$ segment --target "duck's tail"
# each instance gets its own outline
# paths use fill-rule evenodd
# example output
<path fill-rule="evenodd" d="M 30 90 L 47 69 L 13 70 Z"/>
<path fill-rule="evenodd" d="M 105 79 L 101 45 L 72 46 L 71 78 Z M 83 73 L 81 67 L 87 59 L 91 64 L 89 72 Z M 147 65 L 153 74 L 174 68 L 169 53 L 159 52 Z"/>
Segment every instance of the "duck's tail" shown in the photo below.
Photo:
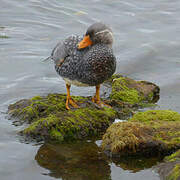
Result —
<path fill-rule="evenodd" d="M 52 58 L 52 56 L 51 56 L 47 57 L 47 58 L 42 61 L 45 62 L 46 62 L 50 60 L 54 60 Z"/>

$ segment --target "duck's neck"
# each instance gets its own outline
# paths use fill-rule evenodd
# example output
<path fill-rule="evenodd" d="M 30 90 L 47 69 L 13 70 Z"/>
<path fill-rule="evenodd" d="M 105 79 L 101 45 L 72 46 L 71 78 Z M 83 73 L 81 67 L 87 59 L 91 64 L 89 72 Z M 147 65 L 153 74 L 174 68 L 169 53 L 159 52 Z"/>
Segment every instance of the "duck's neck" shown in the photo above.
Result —
<path fill-rule="evenodd" d="M 98 44 L 108 46 L 111 50 L 112 48 L 112 44 L 108 44 L 100 42 L 101 43 L 95 43 Z M 95 44 L 94 43 L 94 45 L 95 45 Z M 92 44 L 92 46 L 93 46 L 93 45 Z"/>

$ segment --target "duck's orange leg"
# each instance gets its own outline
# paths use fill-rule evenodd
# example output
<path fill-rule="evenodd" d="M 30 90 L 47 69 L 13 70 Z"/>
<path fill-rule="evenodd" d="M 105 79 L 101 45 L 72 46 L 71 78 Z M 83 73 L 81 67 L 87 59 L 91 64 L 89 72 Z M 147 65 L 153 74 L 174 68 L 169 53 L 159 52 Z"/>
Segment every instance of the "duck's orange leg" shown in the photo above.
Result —
<path fill-rule="evenodd" d="M 67 84 L 66 83 L 67 94 L 66 105 L 66 109 L 69 110 L 70 110 L 69 104 L 73 106 L 75 108 L 79 108 L 79 107 L 73 99 L 71 98 L 70 93 L 70 88 L 71 86 Z"/>
<path fill-rule="evenodd" d="M 102 107 L 105 106 L 110 107 L 112 106 L 108 105 L 101 101 L 100 96 L 100 85 L 96 85 L 96 92 L 95 96 L 92 97 L 92 102 L 97 104 L 98 106 Z"/>
<path fill-rule="evenodd" d="M 96 92 L 95 96 L 92 97 L 92 102 L 93 102 L 99 105 L 100 106 L 101 106 L 100 97 L 100 85 L 97 85 L 96 88 Z"/>

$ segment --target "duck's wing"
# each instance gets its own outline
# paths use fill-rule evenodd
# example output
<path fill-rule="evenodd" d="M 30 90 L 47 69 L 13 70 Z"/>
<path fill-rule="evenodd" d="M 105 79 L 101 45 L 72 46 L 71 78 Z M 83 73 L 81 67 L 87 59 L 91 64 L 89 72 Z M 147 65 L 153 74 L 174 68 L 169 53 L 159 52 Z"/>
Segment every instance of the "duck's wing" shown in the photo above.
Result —
<path fill-rule="evenodd" d="M 51 53 L 51 56 L 47 58 L 46 59 L 46 60 L 51 59 L 54 61 L 55 65 L 59 65 L 58 66 L 62 65 L 62 64 L 67 57 L 72 56 L 74 52 L 77 48 L 77 46 L 78 42 L 82 39 L 78 36 L 77 36 L 71 35 L 73 36 L 70 36 L 63 41 L 59 42 L 54 48 Z"/>
<path fill-rule="evenodd" d="M 55 65 L 59 65 L 58 66 L 62 64 L 63 63 L 65 58 L 68 56 L 68 52 L 66 47 L 64 43 L 65 42 L 59 42 L 52 51 L 51 55 L 51 59 L 54 61 Z"/>
<path fill-rule="evenodd" d="M 64 61 L 64 59 L 68 56 L 68 52 L 67 54 L 66 49 L 64 45 L 64 42 L 59 42 L 54 48 L 52 51 L 50 56 L 43 60 L 44 62 L 49 60 L 53 60 L 56 66 L 57 64 L 58 66 L 62 64 Z"/>

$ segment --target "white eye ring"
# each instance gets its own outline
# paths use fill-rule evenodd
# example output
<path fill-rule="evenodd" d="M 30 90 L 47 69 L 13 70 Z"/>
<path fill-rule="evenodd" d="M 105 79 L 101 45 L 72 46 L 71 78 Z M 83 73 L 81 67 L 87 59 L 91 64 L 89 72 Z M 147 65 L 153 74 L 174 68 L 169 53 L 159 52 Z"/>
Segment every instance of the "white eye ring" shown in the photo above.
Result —
<path fill-rule="evenodd" d="M 113 35 L 111 31 L 107 29 L 100 31 L 96 33 L 95 34 L 95 35 L 107 32 L 108 33 L 113 37 Z"/>

